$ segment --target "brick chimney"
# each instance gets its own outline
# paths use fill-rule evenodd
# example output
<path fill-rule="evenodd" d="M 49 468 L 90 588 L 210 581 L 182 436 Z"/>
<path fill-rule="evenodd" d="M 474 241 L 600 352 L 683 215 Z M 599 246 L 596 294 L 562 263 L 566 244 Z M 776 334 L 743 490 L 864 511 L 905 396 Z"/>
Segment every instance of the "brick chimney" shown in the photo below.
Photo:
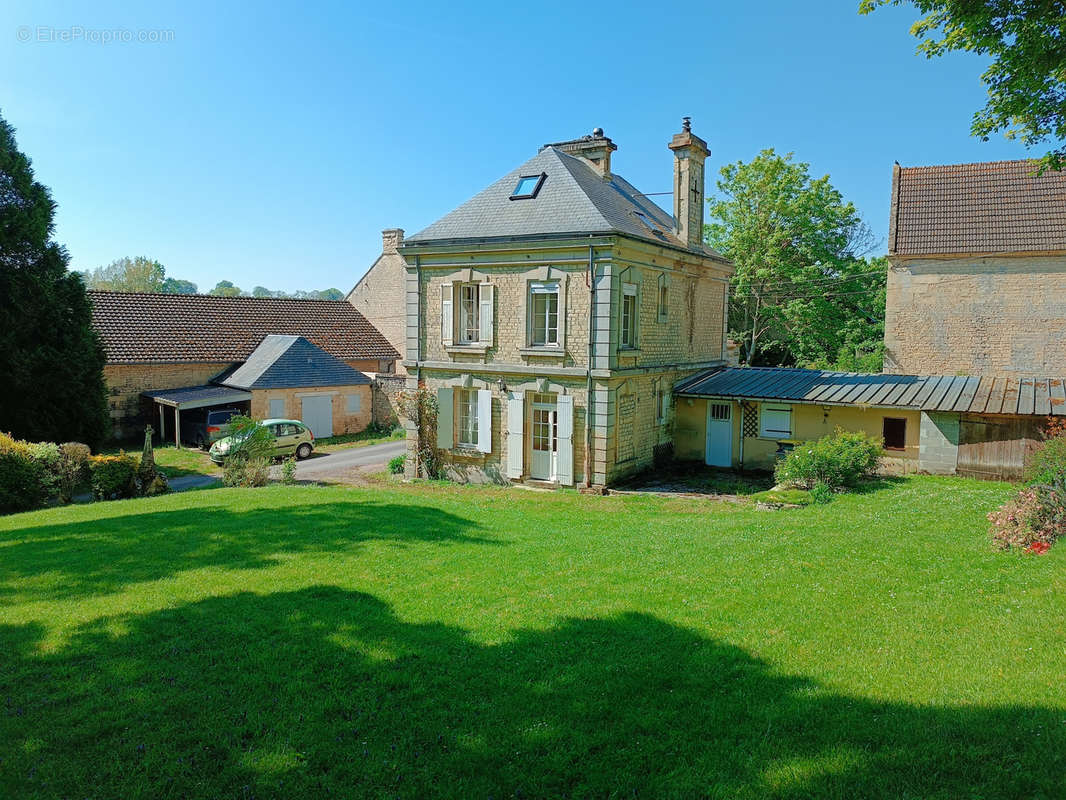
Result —
<path fill-rule="evenodd" d="M 404 229 L 395 228 L 393 229 L 386 229 L 382 231 L 382 250 L 383 254 L 394 254 L 398 252 L 398 247 L 403 244 L 404 234 Z"/>
<path fill-rule="evenodd" d="M 541 149 L 548 147 L 555 147 L 569 154 L 582 158 L 600 174 L 605 177 L 610 175 L 610 167 L 611 153 L 618 149 L 611 139 L 605 136 L 603 129 L 596 127 L 591 134 L 577 139 L 560 142 L 545 144 Z"/>
<path fill-rule="evenodd" d="M 683 120 L 683 132 L 674 135 L 669 147 L 674 153 L 674 214 L 679 238 L 691 248 L 702 248 L 704 213 L 704 162 L 709 153 L 706 142 L 691 132 L 690 118 L 686 116 Z"/>

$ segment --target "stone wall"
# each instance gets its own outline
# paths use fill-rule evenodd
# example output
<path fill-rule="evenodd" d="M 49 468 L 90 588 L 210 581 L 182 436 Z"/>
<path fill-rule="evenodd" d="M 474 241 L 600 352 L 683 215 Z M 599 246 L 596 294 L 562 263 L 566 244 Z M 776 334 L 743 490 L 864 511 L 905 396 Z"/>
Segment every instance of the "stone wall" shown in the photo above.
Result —
<path fill-rule="evenodd" d="M 140 397 L 142 392 L 202 385 L 229 367 L 230 363 L 172 363 L 168 364 L 107 364 L 104 369 L 113 438 L 121 440 L 143 434 L 143 427 L 150 422 L 157 426 L 152 408 Z"/>
<path fill-rule="evenodd" d="M 332 398 L 333 422 L 333 435 L 357 433 L 365 429 L 373 418 L 373 394 L 371 384 L 361 385 L 286 389 L 262 389 L 252 390 L 251 415 L 257 419 L 271 418 L 270 400 L 275 399 L 284 399 L 283 418 L 302 419 L 302 396 L 329 394 Z M 349 396 L 358 397 L 356 409 L 350 411 Z"/>
<path fill-rule="evenodd" d="M 373 379 L 373 421 L 379 424 L 386 424 L 399 421 L 400 415 L 398 396 L 405 390 L 406 382 L 406 375 L 398 375 L 376 374 Z"/>
<path fill-rule="evenodd" d="M 1063 376 L 1066 372 L 1066 257 L 999 257 L 984 258 L 928 259 L 897 258 L 888 275 L 885 332 L 885 372 L 909 374 Z"/>
<path fill-rule="evenodd" d="M 406 347 L 405 296 L 406 263 L 396 250 L 403 240 L 403 231 L 399 229 L 383 230 L 383 252 L 348 295 L 347 300 L 375 326 L 400 354 L 400 358 L 393 370 L 397 373 L 404 373 L 403 361 Z"/>

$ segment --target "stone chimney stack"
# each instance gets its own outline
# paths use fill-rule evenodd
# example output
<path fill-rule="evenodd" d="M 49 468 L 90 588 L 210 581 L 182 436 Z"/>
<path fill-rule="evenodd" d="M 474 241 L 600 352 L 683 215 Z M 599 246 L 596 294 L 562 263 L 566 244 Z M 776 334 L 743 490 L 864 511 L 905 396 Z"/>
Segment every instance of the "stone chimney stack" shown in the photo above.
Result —
<path fill-rule="evenodd" d="M 543 147 L 555 147 L 569 154 L 583 159 L 601 175 L 606 177 L 610 175 L 610 169 L 611 153 L 618 149 L 611 139 L 605 136 L 603 129 L 596 127 L 591 134 L 577 139 L 547 144 Z"/>
<path fill-rule="evenodd" d="M 706 142 L 691 132 L 690 118 L 686 116 L 683 120 L 683 132 L 674 135 L 668 147 L 674 152 L 674 214 L 679 238 L 691 248 L 702 248 L 705 198 L 704 162 L 709 153 Z"/>
<path fill-rule="evenodd" d="M 396 229 L 386 229 L 382 231 L 382 250 L 383 254 L 394 254 L 398 252 L 398 247 L 403 244 L 404 234 L 404 229 L 394 228 Z"/>

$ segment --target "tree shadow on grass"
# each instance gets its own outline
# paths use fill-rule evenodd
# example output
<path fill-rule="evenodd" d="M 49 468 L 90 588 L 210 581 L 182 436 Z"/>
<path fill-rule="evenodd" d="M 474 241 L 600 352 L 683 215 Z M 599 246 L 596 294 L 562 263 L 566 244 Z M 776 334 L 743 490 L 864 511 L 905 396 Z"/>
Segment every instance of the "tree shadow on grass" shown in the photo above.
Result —
<path fill-rule="evenodd" d="M 116 591 L 129 584 L 162 578 L 184 570 L 214 566 L 250 570 L 276 563 L 278 555 L 311 552 L 344 552 L 347 548 L 374 541 L 402 547 L 414 543 L 467 543 L 497 544 L 494 540 L 477 535 L 481 527 L 475 522 L 431 507 L 370 502 L 334 502 L 282 505 L 244 510 L 215 506 L 199 506 L 22 529 L 5 535 L 13 540 L 0 549 L 0 597 L 17 593 L 21 601 L 73 598 Z M 13 586 L 13 581 L 45 575 L 53 578 L 45 585 Z"/>
<path fill-rule="evenodd" d="M 503 643 L 485 644 L 450 626 L 404 622 L 373 596 L 327 586 L 286 593 L 229 596 L 137 617 L 117 636 L 98 625 L 84 630 L 60 653 L 36 654 L 33 626 L 0 628 L 0 795 L 124 797 L 590 797 L 1061 797 L 1066 759 L 1066 716 L 1060 708 L 915 706 L 844 696 L 801 676 L 783 674 L 745 651 L 640 613 L 606 619 L 570 619 L 549 630 L 522 630 Z"/>

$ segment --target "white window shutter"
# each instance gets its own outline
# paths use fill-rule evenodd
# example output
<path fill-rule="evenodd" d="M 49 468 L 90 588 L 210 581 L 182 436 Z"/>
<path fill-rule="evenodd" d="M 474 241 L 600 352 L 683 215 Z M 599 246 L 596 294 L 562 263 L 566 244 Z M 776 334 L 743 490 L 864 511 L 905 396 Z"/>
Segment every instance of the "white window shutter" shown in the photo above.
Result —
<path fill-rule="evenodd" d="M 574 484 L 573 421 L 573 397 L 568 395 L 559 395 L 556 402 L 557 422 L 557 481 L 562 485 L 569 486 Z"/>
<path fill-rule="evenodd" d="M 441 286 L 441 332 L 442 344 L 450 347 L 453 343 L 454 320 L 453 313 L 453 285 L 450 283 L 446 283 Z"/>
<path fill-rule="evenodd" d="M 564 276 L 559 282 L 558 287 L 558 302 L 557 306 L 558 314 L 558 345 L 561 350 L 565 350 L 566 346 L 565 340 L 567 324 L 566 309 L 566 305 L 568 285 L 568 277 Z"/>
<path fill-rule="evenodd" d="M 491 345 L 493 344 L 494 318 L 493 285 L 488 283 L 481 283 L 479 289 L 479 343 Z"/>
<path fill-rule="evenodd" d="M 437 421 L 437 449 L 448 450 L 453 449 L 454 443 L 453 421 L 454 411 L 454 401 L 453 388 L 438 388 L 437 393 L 438 408 Z"/>
<path fill-rule="evenodd" d="M 484 453 L 490 453 L 492 449 L 491 445 L 492 439 L 492 391 L 483 389 L 477 391 L 478 431 L 478 437 L 477 450 Z"/>
<path fill-rule="evenodd" d="M 515 394 L 508 399 L 507 410 L 507 478 L 519 479 L 523 476 L 524 446 L 523 438 L 524 428 L 524 406 L 522 394 Z"/>

